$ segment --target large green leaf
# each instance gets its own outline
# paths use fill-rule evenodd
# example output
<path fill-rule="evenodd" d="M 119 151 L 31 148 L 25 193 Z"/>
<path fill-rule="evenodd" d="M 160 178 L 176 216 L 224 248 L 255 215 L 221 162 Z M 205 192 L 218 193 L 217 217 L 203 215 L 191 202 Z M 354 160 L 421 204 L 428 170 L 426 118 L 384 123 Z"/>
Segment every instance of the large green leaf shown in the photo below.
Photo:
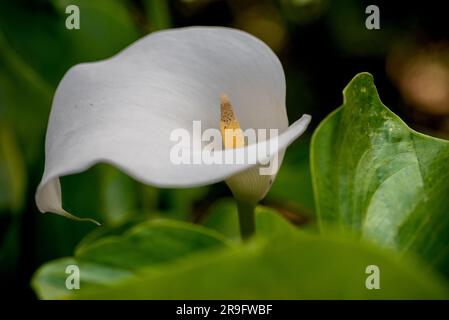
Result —
<path fill-rule="evenodd" d="M 130 270 L 136 270 L 146 267 L 169 262 L 182 258 L 197 251 L 220 247 L 226 244 L 226 240 L 217 233 L 205 228 L 191 224 L 178 222 L 171 220 L 156 220 L 140 224 L 128 230 L 121 236 L 113 236 L 102 238 L 97 241 L 78 247 L 76 251 L 76 257 L 81 261 L 88 261 L 94 263 L 102 264 Z"/>
<path fill-rule="evenodd" d="M 326 231 L 329 225 L 336 225 L 354 232 L 364 238 L 385 246 L 404 252 L 413 252 L 421 256 L 423 260 L 447 274 L 449 269 L 449 141 L 438 139 L 413 131 L 396 115 L 383 105 L 379 97 L 370 74 L 362 73 L 354 78 L 344 90 L 344 104 L 324 120 L 314 133 L 311 146 L 311 167 L 317 210 L 322 230 Z"/>
<path fill-rule="evenodd" d="M 88 288 L 97 285 L 109 286 L 118 281 L 131 277 L 138 277 L 141 269 L 150 267 L 157 273 L 157 267 L 166 265 L 170 263 L 175 264 L 186 257 L 205 250 L 216 249 L 226 246 L 226 240 L 217 233 L 202 227 L 190 224 L 168 220 L 155 220 L 134 226 L 118 234 L 110 234 L 95 240 L 83 242 L 76 250 L 74 258 L 64 258 L 46 264 L 40 268 L 34 276 L 32 284 L 39 297 L 45 299 L 51 299 L 68 297 L 73 292 L 66 289 L 65 282 L 68 275 L 65 272 L 68 265 L 77 265 L 80 270 L 82 288 Z"/>
<path fill-rule="evenodd" d="M 260 209 L 257 218 L 257 228 L 260 236 L 248 242 L 228 246 L 215 232 L 193 225 L 172 221 L 148 222 L 132 229 L 121 236 L 110 236 L 86 242 L 78 248 L 75 258 L 66 258 L 48 263 L 38 270 L 33 279 L 33 286 L 40 298 L 101 299 L 239 299 L 354 298 L 366 299 L 389 298 L 448 298 L 448 293 L 443 281 L 430 270 L 420 268 L 414 260 L 399 261 L 387 252 L 379 251 L 369 245 L 357 243 L 334 236 L 321 237 L 300 232 L 273 211 Z M 70 291 L 65 288 L 66 266 L 76 264 L 80 269 L 81 286 L 79 290 Z M 366 268 L 373 263 L 380 268 L 380 290 L 369 290 L 364 286 L 367 278 Z"/>

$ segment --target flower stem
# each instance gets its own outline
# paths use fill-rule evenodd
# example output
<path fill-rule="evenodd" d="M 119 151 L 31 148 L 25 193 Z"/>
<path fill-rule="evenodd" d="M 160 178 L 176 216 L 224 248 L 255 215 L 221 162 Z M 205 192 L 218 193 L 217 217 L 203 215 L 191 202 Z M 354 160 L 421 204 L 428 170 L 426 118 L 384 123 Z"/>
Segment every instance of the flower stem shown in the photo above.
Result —
<path fill-rule="evenodd" d="M 237 204 L 239 220 L 240 231 L 242 240 L 246 240 L 250 238 L 255 232 L 255 204 L 246 202 L 237 199 Z"/>

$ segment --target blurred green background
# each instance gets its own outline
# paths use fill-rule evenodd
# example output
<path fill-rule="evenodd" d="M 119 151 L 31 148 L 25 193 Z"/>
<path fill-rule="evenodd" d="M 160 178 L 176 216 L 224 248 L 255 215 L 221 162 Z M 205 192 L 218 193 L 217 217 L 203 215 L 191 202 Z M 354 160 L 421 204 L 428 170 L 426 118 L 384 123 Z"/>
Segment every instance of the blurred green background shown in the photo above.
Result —
<path fill-rule="evenodd" d="M 257 1 L 187 0 L 170 1 L 150 0 L 0 0 L 0 283 L 12 296 L 34 298 L 29 282 L 32 274 L 42 263 L 55 258 L 71 255 L 76 244 L 96 226 L 88 223 L 75 222 L 52 214 L 39 214 L 34 202 L 34 193 L 43 173 L 45 132 L 54 89 L 66 71 L 75 64 L 110 57 L 143 35 L 161 29 L 194 25 L 223 25 L 245 30 L 262 39 L 278 54 L 284 67 L 287 81 L 287 107 L 290 121 L 295 121 L 303 112 L 313 115 L 313 123 L 307 135 L 289 149 L 278 177 L 263 204 L 277 209 L 292 222 L 303 227 L 314 227 L 314 207 L 308 160 L 310 134 L 323 117 L 342 103 L 342 89 L 357 72 L 367 71 L 373 74 L 382 100 L 414 128 L 435 136 L 449 138 L 449 32 L 445 10 L 435 2 L 429 1 L 419 6 L 408 3 L 378 3 L 380 10 L 380 30 L 367 30 L 365 26 L 365 8 L 372 3 L 364 1 L 288 0 Z M 99 165 L 82 174 L 62 178 L 64 208 L 72 213 L 97 219 L 105 225 L 115 226 L 125 222 L 160 216 L 196 222 L 206 219 L 208 212 L 231 194 L 224 183 L 187 190 L 162 190 L 140 184 L 110 166 Z M 65 8 L 70 4 L 78 4 L 81 14 L 81 30 L 67 30 Z"/>

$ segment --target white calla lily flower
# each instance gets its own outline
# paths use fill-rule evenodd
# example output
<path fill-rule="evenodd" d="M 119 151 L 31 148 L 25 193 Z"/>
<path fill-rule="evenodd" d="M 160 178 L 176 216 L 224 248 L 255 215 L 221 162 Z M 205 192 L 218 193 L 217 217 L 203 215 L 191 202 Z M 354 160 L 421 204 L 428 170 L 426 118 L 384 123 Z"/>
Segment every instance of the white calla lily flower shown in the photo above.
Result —
<path fill-rule="evenodd" d="M 110 163 L 143 183 L 161 187 L 194 187 L 226 180 L 237 198 L 248 198 L 248 202 L 260 200 L 267 192 L 280 165 L 285 148 L 304 132 L 310 120 L 310 116 L 305 115 L 289 127 L 285 104 L 286 85 L 282 66 L 275 54 L 260 40 L 242 31 L 218 27 L 192 27 L 157 32 L 142 38 L 111 58 L 97 62 L 79 64 L 70 69 L 63 78 L 55 93 L 46 136 L 46 154 L 44 175 L 36 193 L 37 206 L 41 212 L 52 212 L 74 218 L 62 208 L 60 177 L 84 171 L 100 162 Z M 234 164 L 176 164 L 170 161 L 170 153 L 173 143 L 170 138 L 172 131 L 181 128 L 192 131 L 192 121 L 201 121 L 202 129 L 219 128 L 220 120 L 220 93 L 225 93 L 229 98 L 242 129 L 279 129 L 277 150 L 270 150 L 268 157 L 279 156 L 277 167 L 273 175 L 269 177 L 258 175 L 254 169 L 259 165 L 254 163 Z M 270 139 L 242 147 L 250 151 L 260 144 L 268 144 Z M 223 154 L 235 151 L 231 149 L 223 149 Z M 192 149 L 193 154 L 199 150 Z"/>

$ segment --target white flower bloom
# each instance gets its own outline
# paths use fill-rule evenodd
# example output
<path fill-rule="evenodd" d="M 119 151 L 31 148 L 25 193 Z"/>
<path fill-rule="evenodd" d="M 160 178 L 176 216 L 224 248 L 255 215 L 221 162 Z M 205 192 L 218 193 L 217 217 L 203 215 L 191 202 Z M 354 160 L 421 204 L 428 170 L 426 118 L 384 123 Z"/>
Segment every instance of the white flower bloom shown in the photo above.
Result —
<path fill-rule="evenodd" d="M 310 120 L 310 116 L 306 115 L 289 127 L 285 104 L 285 80 L 282 67 L 277 57 L 263 42 L 244 32 L 232 29 L 215 27 L 192 27 L 153 33 L 141 39 L 111 58 L 99 62 L 79 64 L 70 69 L 59 84 L 54 97 L 46 138 L 46 157 L 44 174 L 36 194 L 37 206 L 41 212 L 51 212 L 70 216 L 62 207 L 59 177 L 84 171 L 100 162 L 110 163 L 141 182 L 160 187 L 191 187 L 227 180 L 234 194 L 258 200 L 266 194 L 274 177 L 259 176 L 254 170 L 258 164 L 204 164 L 178 165 L 170 162 L 170 153 L 173 143 L 169 138 L 172 131 L 179 128 L 192 129 L 192 121 L 200 120 L 203 128 L 219 128 L 220 114 L 220 94 L 225 93 L 229 96 L 242 129 L 250 128 L 279 129 L 278 150 L 270 150 L 270 157 L 279 154 L 278 168 L 286 147 L 304 132 Z M 261 141 L 255 144 L 244 147 L 250 149 L 269 141 Z M 234 152 L 229 149 L 220 152 Z"/>

